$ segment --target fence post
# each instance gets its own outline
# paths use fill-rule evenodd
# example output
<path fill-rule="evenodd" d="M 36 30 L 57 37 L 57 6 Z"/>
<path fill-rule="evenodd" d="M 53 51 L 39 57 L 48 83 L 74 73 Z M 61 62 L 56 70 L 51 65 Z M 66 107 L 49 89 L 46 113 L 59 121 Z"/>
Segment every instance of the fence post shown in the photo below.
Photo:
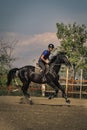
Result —
<path fill-rule="evenodd" d="M 66 92 L 66 96 L 68 92 L 68 79 L 69 71 L 67 67 L 66 74 L 66 90 L 65 88 Z"/>
<path fill-rule="evenodd" d="M 82 97 L 82 83 L 83 77 L 82 79 L 83 75 L 83 70 L 81 68 L 81 73 L 80 84 L 80 100 Z"/>
<path fill-rule="evenodd" d="M 45 91 L 46 89 L 45 84 L 42 84 L 42 96 L 45 96 Z"/>

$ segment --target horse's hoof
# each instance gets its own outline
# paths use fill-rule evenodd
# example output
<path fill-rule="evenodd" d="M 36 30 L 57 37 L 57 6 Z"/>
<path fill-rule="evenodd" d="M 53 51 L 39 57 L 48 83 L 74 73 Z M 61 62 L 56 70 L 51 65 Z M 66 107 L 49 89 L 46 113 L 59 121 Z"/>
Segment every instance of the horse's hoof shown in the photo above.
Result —
<path fill-rule="evenodd" d="M 30 102 L 30 105 L 33 105 L 32 99 Z"/>
<path fill-rule="evenodd" d="M 52 99 L 51 95 L 50 97 L 49 95 L 48 99 Z"/>
<path fill-rule="evenodd" d="M 24 98 L 21 98 L 19 104 L 25 104 Z"/>
<path fill-rule="evenodd" d="M 65 102 L 70 104 L 70 100 L 65 100 L 67 101 Z"/>

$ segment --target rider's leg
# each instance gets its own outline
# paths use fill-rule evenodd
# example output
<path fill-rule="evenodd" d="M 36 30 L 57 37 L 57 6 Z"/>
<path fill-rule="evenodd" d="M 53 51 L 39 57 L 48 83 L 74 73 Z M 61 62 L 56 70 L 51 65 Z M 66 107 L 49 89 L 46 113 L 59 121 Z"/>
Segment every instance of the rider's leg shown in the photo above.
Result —
<path fill-rule="evenodd" d="M 46 75 L 49 71 L 49 65 L 47 63 L 45 73 Z"/>
<path fill-rule="evenodd" d="M 41 62 L 40 60 L 39 65 L 41 68 L 42 69 L 41 74 L 44 75 L 46 70 L 46 66 L 45 66 L 44 62 Z"/>

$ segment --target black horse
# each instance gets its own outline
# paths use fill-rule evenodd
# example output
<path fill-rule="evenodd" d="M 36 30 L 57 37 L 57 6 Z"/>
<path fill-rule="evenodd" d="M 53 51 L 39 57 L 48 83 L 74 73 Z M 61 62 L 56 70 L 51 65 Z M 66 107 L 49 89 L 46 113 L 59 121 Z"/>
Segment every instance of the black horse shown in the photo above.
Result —
<path fill-rule="evenodd" d="M 67 95 L 66 95 L 65 91 L 58 81 L 59 80 L 59 76 L 58 74 L 60 70 L 62 64 L 65 64 L 67 66 L 71 66 L 71 65 L 66 55 L 65 54 L 60 52 L 61 53 L 59 53 L 55 55 L 51 54 L 49 60 L 50 60 L 49 67 L 49 68 L 46 73 L 44 77 L 41 77 L 43 76 L 39 73 L 36 73 L 35 71 L 35 67 L 33 66 L 25 66 L 21 68 L 14 68 L 10 70 L 7 76 L 7 83 L 8 89 L 10 85 L 12 80 L 13 79 L 17 76 L 18 76 L 20 80 L 21 80 L 23 84 L 22 89 L 24 95 L 28 100 L 29 98 L 30 103 L 32 103 L 32 101 L 30 97 L 30 95 L 27 91 L 29 87 L 29 83 L 30 85 L 31 81 L 37 83 L 42 84 L 46 83 L 52 87 L 55 91 L 54 95 L 50 95 L 49 98 L 50 99 L 54 97 L 55 96 L 57 96 L 59 88 L 62 92 L 62 94 L 65 99 L 66 102 L 70 101 L 67 99 Z"/>

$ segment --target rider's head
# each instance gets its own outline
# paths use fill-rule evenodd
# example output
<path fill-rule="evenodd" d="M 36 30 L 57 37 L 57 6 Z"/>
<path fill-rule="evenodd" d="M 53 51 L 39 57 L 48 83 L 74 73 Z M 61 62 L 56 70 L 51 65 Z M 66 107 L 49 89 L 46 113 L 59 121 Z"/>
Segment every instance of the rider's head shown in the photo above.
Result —
<path fill-rule="evenodd" d="M 51 52 L 53 50 L 54 46 L 52 43 L 48 45 L 48 48 Z"/>

